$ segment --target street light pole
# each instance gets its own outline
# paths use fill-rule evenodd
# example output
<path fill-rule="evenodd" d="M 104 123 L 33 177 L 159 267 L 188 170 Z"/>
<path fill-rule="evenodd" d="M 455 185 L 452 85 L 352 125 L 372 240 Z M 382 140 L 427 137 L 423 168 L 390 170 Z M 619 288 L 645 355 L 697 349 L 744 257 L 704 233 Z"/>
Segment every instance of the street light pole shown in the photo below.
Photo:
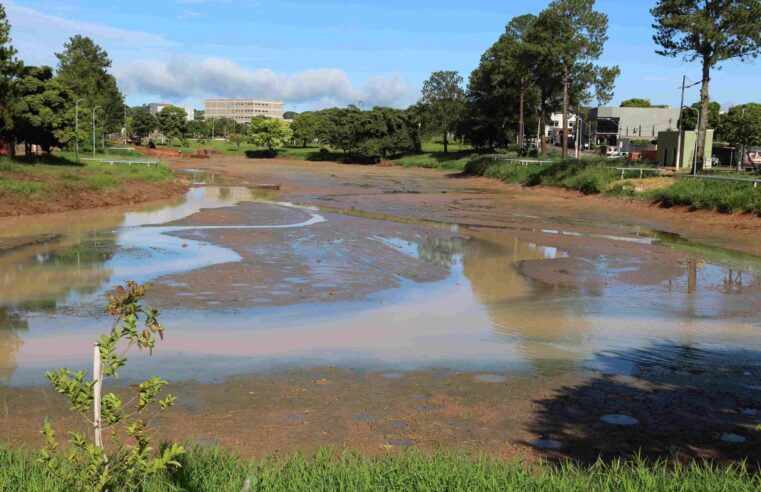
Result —
<path fill-rule="evenodd" d="M 102 107 L 100 106 L 94 106 L 92 109 L 92 144 L 93 146 L 92 151 L 93 157 L 95 157 L 96 147 L 96 134 L 95 119 L 95 115 L 96 109 L 98 109 Z"/>
<path fill-rule="evenodd" d="M 79 141 L 78 132 L 78 115 L 79 109 L 78 107 L 80 102 L 86 100 L 84 98 L 80 99 L 75 102 L 75 144 L 76 162 L 79 163 L 79 150 L 78 139 Z"/>

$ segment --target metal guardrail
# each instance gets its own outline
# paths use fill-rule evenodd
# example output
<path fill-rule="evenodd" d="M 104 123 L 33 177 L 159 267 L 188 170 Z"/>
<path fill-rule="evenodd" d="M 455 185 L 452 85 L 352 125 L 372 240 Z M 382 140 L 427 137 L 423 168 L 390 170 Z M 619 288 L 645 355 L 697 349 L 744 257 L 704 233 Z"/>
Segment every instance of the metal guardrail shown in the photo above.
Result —
<path fill-rule="evenodd" d="M 676 175 L 681 178 L 704 179 L 710 179 L 731 181 L 746 182 L 753 183 L 753 187 L 756 188 L 761 184 L 761 177 L 757 178 L 745 178 L 726 176 L 702 175 L 685 174 L 681 175 Z"/>
<path fill-rule="evenodd" d="M 81 159 L 87 161 L 92 161 L 104 163 L 108 163 L 109 165 L 118 164 L 126 164 L 130 165 L 134 164 L 157 165 L 159 161 L 153 160 L 132 160 L 110 159 L 84 158 Z"/>
<path fill-rule="evenodd" d="M 523 159 L 513 158 L 496 155 L 484 155 L 477 158 L 486 158 L 491 159 L 494 161 L 498 161 L 511 162 L 518 163 L 524 166 L 528 166 L 530 164 L 536 164 L 540 165 L 549 164 L 556 162 L 551 160 L 543 160 Z"/>
<path fill-rule="evenodd" d="M 644 178 L 644 172 L 654 172 L 659 175 L 664 170 L 660 168 L 645 168 L 623 167 L 613 167 L 605 166 L 604 169 L 611 169 L 621 171 L 621 180 L 625 179 L 625 171 L 639 171 L 639 178 Z"/>

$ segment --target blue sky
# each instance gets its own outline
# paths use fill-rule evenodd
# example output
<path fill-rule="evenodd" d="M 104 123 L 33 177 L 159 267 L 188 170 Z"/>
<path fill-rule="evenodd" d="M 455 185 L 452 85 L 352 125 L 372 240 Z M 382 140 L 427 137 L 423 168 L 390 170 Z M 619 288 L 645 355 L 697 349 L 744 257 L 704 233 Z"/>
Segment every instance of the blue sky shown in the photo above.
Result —
<path fill-rule="evenodd" d="M 54 52 L 60 50 L 67 37 L 79 33 L 90 36 L 108 51 L 113 61 L 113 71 L 130 104 L 160 101 L 191 104 L 201 109 L 204 97 L 259 97 L 285 99 L 288 109 L 300 110 L 365 101 L 364 105 L 383 104 L 403 107 L 417 100 L 422 82 L 435 70 L 458 70 L 465 79 L 478 63 L 480 55 L 497 39 L 507 22 L 516 15 L 539 12 L 548 1 L 440 0 L 331 1 L 223 0 L 166 0 L 115 2 L 105 0 L 59 1 L 53 0 L 3 1 L 12 24 L 12 36 L 21 56 L 28 64 L 55 64 Z M 655 55 L 649 11 L 655 0 L 598 0 L 597 8 L 610 16 L 609 39 L 601 62 L 622 67 L 613 103 L 632 97 L 648 97 L 655 103 L 678 105 L 681 75 L 699 80 L 699 66 Z M 711 97 L 724 106 L 760 100 L 761 68 L 758 62 L 742 64 L 732 61 L 713 74 Z M 688 92 L 687 102 L 698 100 L 697 87 Z"/>

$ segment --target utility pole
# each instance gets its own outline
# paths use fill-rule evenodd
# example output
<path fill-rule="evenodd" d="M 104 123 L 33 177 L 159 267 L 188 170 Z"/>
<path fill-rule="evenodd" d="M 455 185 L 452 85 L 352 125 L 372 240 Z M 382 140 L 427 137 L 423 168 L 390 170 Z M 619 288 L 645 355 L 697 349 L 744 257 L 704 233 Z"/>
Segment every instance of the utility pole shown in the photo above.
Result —
<path fill-rule="evenodd" d="M 102 107 L 100 106 L 94 106 L 92 109 L 92 147 L 93 145 L 92 151 L 93 157 L 95 157 L 96 149 L 96 136 L 95 115 L 96 109 L 98 109 Z"/>
<path fill-rule="evenodd" d="M 78 107 L 80 102 L 86 100 L 84 98 L 78 99 L 75 103 L 75 146 L 76 160 L 77 164 L 80 162 L 79 157 L 79 147 L 78 143 L 79 141 L 78 132 L 79 127 L 78 124 L 78 115 L 79 109 Z"/>
<path fill-rule="evenodd" d="M 127 107 L 125 104 L 124 113 L 124 141 L 125 147 L 128 143 L 128 136 L 127 115 Z"/>
<path fill-rule="evenodd" d="M 686 84 L 687 76 L 683 74 L 683 79 L 681 87 L 681 97 L 679 109 L 679 117 L 677 123 L 677 129 L 678 135 L 676 153 L 675 169 L 681 167 L 682 134 L 682 108 L 684 108 L 684 97 L 685 89 L 698 85 L 701 82 L 697 82 L 688 86 Z M 667 165 L 669 163 L 663 163 Z"/>

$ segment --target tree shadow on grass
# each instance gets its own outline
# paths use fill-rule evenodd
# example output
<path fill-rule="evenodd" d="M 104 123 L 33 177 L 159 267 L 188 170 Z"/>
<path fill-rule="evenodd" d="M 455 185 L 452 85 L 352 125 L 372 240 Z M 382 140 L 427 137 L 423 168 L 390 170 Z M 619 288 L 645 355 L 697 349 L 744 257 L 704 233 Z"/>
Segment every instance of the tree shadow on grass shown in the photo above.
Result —
<path fill-rule="evenodd" d="M 17 156 L 12 159 L 13 162 L 17 164 L 29 164 L 27 165 L 42 164 L 75 167 L 80 167 L 84 166 L 84 162 L 77 163 L 77 162 L 52 154 L 40 154 L 42 155 L 22 156 Z M 83 157 L 88 157 L 87 155 L 83 155 Z"/>
<path fill-rule="evenodd" d="M 761 418 L 761 352 L 735 350 L 707 350 L 672 344 L 661 344 L 647 349 L 600 354 L 598 360 L 603 367 L 618 372 L 628 368 L 627 375 L 619 375 L 606 371 L 579 385 L 561 388 L 555 395 L 534 402 L 538 409 L 529 430 L 539 438 L 558 441 L 562 448 L 544 452 L 549 460 L 569 458 L 590 464 L 597 459 L 630 458 L 637 454 L 649 459 L 708 459 L 720 462 L 747 460 L 749 466 L 758 469 L 761 458 L 761 432 L 754 429 Z M 605 423 L 600 417 L 610 414 L 620 414 L 637 418 L 639 424 L 626 426 Z"/>

